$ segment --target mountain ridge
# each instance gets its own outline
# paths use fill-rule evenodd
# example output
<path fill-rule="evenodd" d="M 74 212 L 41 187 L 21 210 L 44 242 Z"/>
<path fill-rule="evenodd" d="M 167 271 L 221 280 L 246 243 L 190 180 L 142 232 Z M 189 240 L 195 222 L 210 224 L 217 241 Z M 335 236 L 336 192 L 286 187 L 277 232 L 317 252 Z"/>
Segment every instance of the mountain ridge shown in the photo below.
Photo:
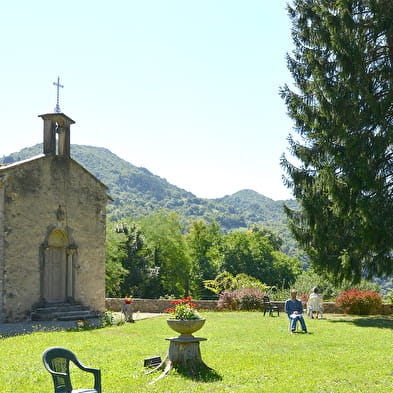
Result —
<path fill-rule="evenodd" d="M 188 191 L 176 186 L 145 168 L 136 166 L 114 154 L 108 148 L 72 144 L 71 149 L 71 156 L 108 187 L 113 203 L 108 205 L 108 216 L 113 220 L 119 220 L 126 217 L 138 219 L 159 209 L 175 210 L 183 217 L 189 221 L 197 218 L 208 220 L 216 219 L 226 231 L 248 228 L 250 225 L 257 224 L 268 226 L 286 225 L 286 217 L 283 210 L 284 203 L 291 207 L 296 206 L 296 201 L 291 199 L 287 200 L 276 201 L 250 189 L 239 190 L 233 194 L 211 199 L 205 198 L 200 198 Z M 37 144 L 0 158 L 0 163 L 8 163 L 20 161 L 42 153 L 42 144 Z"/>

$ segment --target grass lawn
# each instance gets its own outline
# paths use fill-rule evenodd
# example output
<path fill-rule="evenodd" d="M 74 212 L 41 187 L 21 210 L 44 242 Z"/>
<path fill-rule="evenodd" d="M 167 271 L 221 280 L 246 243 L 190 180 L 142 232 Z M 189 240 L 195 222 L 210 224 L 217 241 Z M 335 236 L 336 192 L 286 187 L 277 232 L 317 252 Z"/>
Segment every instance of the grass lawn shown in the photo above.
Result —
<path fill-rule="evenodd" d="M 169 376 L 149 385 L 152 380 L 161 374 L 144 375 L 143 359 L 154 356 L 165 358 L 169 343 L 165 338 L 176 336 L 166 324 L 165 317 L 142 320 L 132 324 L 85 331 L 43 332 L 0 339 L 0 393 L 53 393 L 53 386 L 50 375 L 44 368 L 41 359 L 42 351 L 51 346 L 62 346 L 72 350 L 84 365 L 101 369 L 104 393 L 171 392 L 232 392 L 283 392 L 287 393 L 330 392 L 334 393 L 345 392 L 393 392 L 393 318 L 384 316 L 360 317 L 333 315 L 327 314 L 325 320 L 306 320 L 310 334 L 289 334 L 287 316 L 269 317 L 257 312 L 233 312 L 229 313 L 207 312 L 202 315 L 207 318 L 206 325 L 196 334 L 209 340 L 200 343 L 203 360 L 218 374 L 205 375 L 198 382 L 172 370 Z M 75 370 L 74 387 L 92 387 L 92 380 L 89 374 L 82 375 Z"/>

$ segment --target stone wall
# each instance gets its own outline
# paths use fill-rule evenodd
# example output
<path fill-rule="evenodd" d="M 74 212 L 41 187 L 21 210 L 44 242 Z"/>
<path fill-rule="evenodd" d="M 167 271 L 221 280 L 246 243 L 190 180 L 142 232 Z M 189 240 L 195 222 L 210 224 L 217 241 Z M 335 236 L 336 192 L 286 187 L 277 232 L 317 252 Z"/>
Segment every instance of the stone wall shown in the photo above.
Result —
<path fill-rule="evenodd" d="M 105 310 L 105 227 L 107 198 L 104 185 L 95 178 L 75 161 L 57 156 L 42 156 L 0 168 L 0 173 L 4 190 L 3 237 L 3 249 L 0 263 L 3 267 L 4 274 L 0 298 L 3 306 L 0 321 L 16 321 L 28 318 L 33 307 L 41 303 L 43 299 L 44 267 L 48 244 L 48 239 L 54 231 L 65 234 L 67 243 L 64 250 L 71 261 L 72 271 L 72 282 L 67 282 L 67 288 L 72 287 L 74 300 L 88 306 L 94 310 L 101 311 Z"/>
<path fill-rule="evenodd" d="M 335 302 L 323 302 L 322 305 L 324 309 L 324 313 L 344 314 L 344 310 L 336 306 Z M 376 314 L 383 315 L 389 315 L 393 314 L 393 304 L 389 304 L 383 303 L 380 308 Z M 280 312 L 284 312 L 284 308 L 285 302 L 272 302 L 272 304 L 277 305 L 279 308 Z M 307 307 L 305 303 L 304 306 L 303 304 L 305 310 Z"/>
<path fill-rule="evenodd" d="M 4 204 L 5 192 L 4 185 L 0 176 L 0 321 L 3 314 L 3 300 L 2 295 L 4 291 L 4 239 L 5 235 L 4 230 Z"/>
<path fill-rule="evenodd" d="M 170 300 L 162 299 L 139 299 L 137 298 L 133 300 L 132 306 L 133 312 L 156 313 L 163 313 L 167 308 L 172 307 Z M 122 298 L 106 298 L 106 309 L 110 311 L 120 312 L 124 301 Z M 198 310 L 213 310 L 217 311 L 217 301 L 213 300 L 193 300 L 197 305 Z M 344 314 L 344 311 L 336 306 L 334 302 L 324 302 L 323 305 L 324 309 L 324 313 Z M 393 304 L 383 304 L 377 314 L 388 315 L 393 314 Z M 271 303 L 279 307 L 280 312 L 284 312 L 284 302 L 273 302 Z"/>
<path fill-rule="evenodd" d="M 154 313 L 164 313 L 167 308 L 173 307 L 169 299 L 144 299 L 134 298 L 132 304 L 133 312 Z M 106 309 L 110 311 L 120 312 L 124 301 L 124 299 L 120 298 L 106 298 Z M 198 310 L 217 310 L 217 301 L 213 300 L 193 300 L 197 305 Z"/>

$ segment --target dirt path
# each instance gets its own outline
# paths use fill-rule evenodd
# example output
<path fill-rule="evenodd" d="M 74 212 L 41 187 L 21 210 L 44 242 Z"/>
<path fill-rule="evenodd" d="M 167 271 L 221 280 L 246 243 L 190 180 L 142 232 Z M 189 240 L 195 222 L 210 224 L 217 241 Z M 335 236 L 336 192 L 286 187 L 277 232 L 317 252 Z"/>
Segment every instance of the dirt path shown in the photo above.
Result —
<path fill-rule="evenodd" d="M 67 330 L 76 327 L 76 321 L 55 321 L 24 321 L 13 323 L 0 323 L 0 338 L 10 336 L 24 334 L 29 334 L 34 332 L 43 331 L 58 331 Z M 133 318 L 135 321 L 161 316 L 165 314 L 151 313 L 140 313 L 138 312 L 133 314 Z M 89 319 L 90 324 L 99 325 L 100 321 L 97 317 L 94 319 Z"/>

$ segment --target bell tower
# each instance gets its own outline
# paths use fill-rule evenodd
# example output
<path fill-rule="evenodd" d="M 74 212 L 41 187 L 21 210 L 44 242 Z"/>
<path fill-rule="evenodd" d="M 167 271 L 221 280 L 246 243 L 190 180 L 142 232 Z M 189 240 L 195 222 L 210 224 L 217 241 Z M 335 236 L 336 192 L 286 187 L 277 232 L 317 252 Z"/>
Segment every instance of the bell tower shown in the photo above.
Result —
<path fill-rule="evenodd" d="M 53 82 L 57 89 L 57 99 L 56 106 L 53 113 L 46 114 L 38 116 L 44 120 L 44 130 L 43 153 L 47 155 L 52 154 L 62 156 L 68 158 L 70 157 L 70 126 L 75 123 L 74 121 L 61 112 L 59 102 L 59 89 L 65 87 L 60 84 L 60 77 L 58 77 L 57 82 Z"/>
<path fill-rule="evenodd" d="M 43 153 L 46 154 L 50 154 L 62 156 L 68 158 L 70 157 L 70 126 L 75 123 L 74 121 L 63 113 L 48 113 L 50 114 L 38 115 L 43 119 L 44 123 L 44 130 Z"/>

